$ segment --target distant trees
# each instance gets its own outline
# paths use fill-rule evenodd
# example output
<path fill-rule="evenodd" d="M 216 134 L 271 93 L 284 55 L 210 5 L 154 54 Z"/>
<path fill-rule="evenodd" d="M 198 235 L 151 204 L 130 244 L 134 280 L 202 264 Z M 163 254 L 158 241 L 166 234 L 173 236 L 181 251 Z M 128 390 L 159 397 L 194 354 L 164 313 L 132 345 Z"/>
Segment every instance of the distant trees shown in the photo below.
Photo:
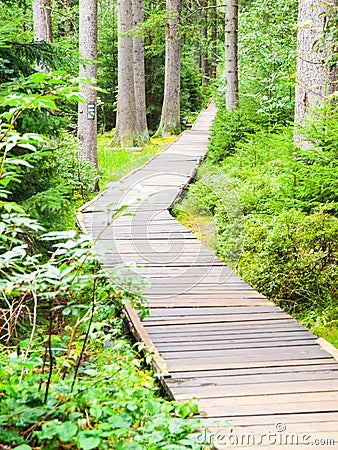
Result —
<path fill-rule="evenodd" d="M 97 0 L 79 0 L 79 52 L 82 59 L 79 69 L 79 76 L 82 78 L 90 78 L 94 81 L 91 83 L 82 83 L 80 87 L 80 94 L 84 100 L 84 103 L 79 103 L 78 108 L 78 148 L 80 157 L 89 161 L 94 167 L 98 167 L 97 154 L 97 94 L 95 88 L 97 73 Z"/>
<path fill-rule="evenodd" d="M 168 14 L 168 21 L 166 31 L 166 45 L 165 68 L 165 78 L 164 95 L 161 118 L 158 133 L 162 136 L 167 136 L 176 132 L 180 129 L 180 87 L 181 45 L 179 33 L 179 28 L 181 9 L 181 0 L 166 0 L 166 7 Z"/>

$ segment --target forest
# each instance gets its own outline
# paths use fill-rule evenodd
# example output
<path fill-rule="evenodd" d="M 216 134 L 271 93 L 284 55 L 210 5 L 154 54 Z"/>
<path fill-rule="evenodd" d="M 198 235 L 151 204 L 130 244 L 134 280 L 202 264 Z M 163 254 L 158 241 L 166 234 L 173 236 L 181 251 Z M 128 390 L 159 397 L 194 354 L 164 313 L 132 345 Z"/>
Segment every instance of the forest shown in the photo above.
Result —
<path fill-rule="evenodd" d="M 0 449 L 28 450 L 33 449 L 208 449 L 196 439 L 201 422 L 195 402 L 173 402 L 166 395 L 151 368 L 151 355 L 132 337 L 122 308 L 128 300 L 143 318 L 147 316 L 147 303 L 137 285 L 121 283 L 121 275 L 117 269 L 111 282 L 97 261 L 91 239 L 76 228 L 76 211 L 107 185 L 146 162 L 189 127 L 212 99 L 218 110 L 210 132 L 208 152 L 194 180 L 171 213 L 195 233 L 251 286 L 284 309 L 313 332 L 338 347 L 338 203 L 337 194 L 338 126 L 337 91 L 338 73 L 338 1 L 254 0 L 197 0 L 17 0 L 0 0 L 0 274 Z"/>

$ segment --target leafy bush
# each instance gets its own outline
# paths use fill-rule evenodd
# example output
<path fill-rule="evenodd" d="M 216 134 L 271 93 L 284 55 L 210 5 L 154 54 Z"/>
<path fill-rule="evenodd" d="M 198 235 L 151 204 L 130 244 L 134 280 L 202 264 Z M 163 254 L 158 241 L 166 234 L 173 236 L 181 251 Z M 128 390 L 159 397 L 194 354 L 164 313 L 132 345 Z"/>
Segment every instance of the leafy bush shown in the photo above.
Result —
<path fill-rule="evenodd" d="M 258 290 L 270 298 L 276 300 L 288 308 L 298 310 L 321 307 L 334 302 L 338 294 L 338 219 L 322 211 L 309 215 L 293 210 L 288 210 L 276 216 L 252 216 L 247 219 L 246 227 L 244 252 L 239 264 L 239 271 L 244 278 Z"/>
<path fill-rule="evenodd" d="M 236 143 L 247 135 L 253 133 L 259 129 L 259 127 L 251 117 L 238 111 L 228 112 L 224 108 L 220 108 L 217 113 L 212 125 L 210 133 L 209 150 L 207 156 L 208 160 L 216 164 L 224 160 L 228 156 L 234 153 L 235 149 Z"/>
<path fill-rule="evenodd" d="M 62 372 L 57 368 L 52 375 L 49 395 L 46 402 L 40 387 L 44 382 L 43 369 L 43 346 L 36 345 L 35 349 L 25 361 L 14 352 L 8 354 L 2 353 L 0 359 L 0 380 L 3 390 L 1 401 L 0 423 L 1 427 L 0 436 L 1 442 L 11 446 L 24 445 L 26 450 L 39 446 L 47 450 L 64 448 L 88 450 L 93 449 L 107 450 L 112 448 L 141 450 L 146 449 L 201 449 L 201 445 L 196 443 L 194 431 L 199 424 L 199 420 L 188 420 L 196 411 L 196 405 L 184 403 L 169 402 L 159 397 L 156 383 L 150 372 L 142 368 L 143 361 L 138 356 L 137 352 L 125 339 L 117 338 L 109 343 L 109 336 L 104 336 L 103 332 L 94 332 L 91 337 L 85 360 L 80 368 L 78 382 L 72 387 L 72 378 L 66 377 L 63 381 Z M 67 342 L 65 338 L 55 336 L 53 354 L 61 361 L 66 363 Z M 79 353 L 75 346 L 70 361 Z"/>
<path fill-rule="evenodd" d="M 297 149 L 295 154 L 297 159 L 297 183 L 298 185 L 297 194 L 300 200 L 308 205 L 308 210 L 315 208 L 320 204 L 327 203 L 331 203 L 332 211 L 338 212 L 338 181 L 337 176 L 338 154 L 337 150 L 338 146 L 338 108 L 327 106 L 322 109 L 317 111 L 307 122 L 303 128 L 302 133 L 304 138 L 308 140 L 308 148 L 303 150 Z"/>

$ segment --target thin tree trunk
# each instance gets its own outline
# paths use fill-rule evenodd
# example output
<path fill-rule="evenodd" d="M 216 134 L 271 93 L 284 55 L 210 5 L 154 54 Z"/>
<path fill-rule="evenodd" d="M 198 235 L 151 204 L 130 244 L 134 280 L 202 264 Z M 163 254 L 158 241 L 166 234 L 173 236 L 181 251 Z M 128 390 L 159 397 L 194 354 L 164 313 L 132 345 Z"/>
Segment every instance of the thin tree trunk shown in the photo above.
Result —
<path fill-rule="evenodd" d="M 216 78 L 217 58 L 217 0 L 212 0 L 212 21 L 211 36 L 212 44 L 211 65 L 210 76 L 211 80 Z"/>
<path fill-rule="evenodd" d="M 34 0 L 32 5 L 33 9 L 33 19 L 34 37 L 34 41 L 39 42 L 43 41 L 48 42 L 52 42 L 52 32 L 51 9 L 51 0 Z"/>
<path fill-rule="evenodd" d="M 147 142 L 149 139 L 147 124 L 146 109 L 145 77 L 144 45 L 144 38 L 133 37 L 134 75 L 135 102 L 136 114 L 136 129 L 141 142 Z M 133 18 L 135 26 L 144 22 L 144 0 L 133 0 Z"/>
<path fill-rule="evenodd" d="M 169 17 L 166 33 L 166 48 L 165 71 L 165 81 L 164 96 L 161 119 L 158 132 L 161 136 L 167 136 L 173 133 L 177 133 L 180 128 L 180 47 L 179 27 L 181 7 L 181 0 L 166 0 L 166 7 Z"/>
<path fill-rule="evenodd" d="M 228 111 L 238 108 L 238 84 L 239 86 L 238 77 L 238 0 L 227 0 L 226 7 L 226 107 Z"/>
<path fill-rule="evenodd" d="M 295 100 L 295 123 L 300 124 L 304 124 L 305 119 L 314 109 L 324 104 L 325 90 L 325 70 L 322 62 L 324 58 L 323 52 L 314 51 L 314 43 L 324 33 L 324 19 L 323 15 L 324 9 L 321 0 L 299 0 L 298 19 L 297 50 L 297 70 Z M 301 145 L 302 137 L 295 131 L 294 140 Z M 305 147 L 309 144 L 304 143 Z"/>
<path fill-rule="evenodd" d="M 96 62 L 97 56 L 97 0 L 79 0 L 79 10 L 80 14 L 79 23 L 79 51 L 81 58 L 86 61 L 80 64 L 79 71 L 80 78 L 90 78 L 94 80 L 93 83 L 82 83 L 80 87 L 80 94 L 86 103 L 79 103 L 78 110 L 78 136 L 79 144 L 78 149 L 80 157 L 89 161 L 94 167 L 98 167 L 97 154 L 97 94 L 93 87 L 95 86 L 97 75 L 97 66 Z"/>
<path fill-rule="evenodd" d="M 201 56 L 201 66 L 202 80 L 202 84 L 206 84 L 208 81 L 209 72 L 208 67 L 208 9 L 202 9 L 201 11 L 202 23 L 202 27 L 201 32 L 202 36 L 202 40 L 200 48 Z M 202 3 L 204 7 L 208 6 L 208 0 Z"/>
<path fill-rule="evenodd" d="M 125 147 L 132 147 L 137 137 L 136 134 L 137 127 L 135 101 L 135 93 L 133 53 L 133 37 L 129 33 L 133 28 L 133 15 L 132 0 L 119 0 L 118 3 L 118 97 L 117 116 L 116 133 L 114 139 L 115 142 L 120 144 Z"/>
<path fill-rule="evenodd" d="M 51 8 L 51 0 L 34 0 L 32 5 L 33 13 L 34 42 L 52 42 L 52 31 Z M 42 64 L 36 65 L 36 70 L 47 74 L 49 71 L 47 67 Z"/>

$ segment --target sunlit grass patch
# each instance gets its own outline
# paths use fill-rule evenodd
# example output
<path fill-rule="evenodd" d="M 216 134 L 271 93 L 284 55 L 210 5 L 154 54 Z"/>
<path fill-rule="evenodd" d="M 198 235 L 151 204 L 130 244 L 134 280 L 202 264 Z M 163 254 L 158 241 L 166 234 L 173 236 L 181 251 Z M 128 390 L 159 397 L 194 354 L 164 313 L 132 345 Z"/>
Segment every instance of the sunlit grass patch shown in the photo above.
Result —
<path fill-rule="evenodd" d="M 110 134 L 105 134 L 98 137 L 98 160 L 100 171 L 100 187 L 103 188 L 109 182 L 118 180 L 135 169 L 146 163 L 150 158 L 164 149 L 168 145 L 175 140 L 176 136 L 171 136 L 167 138 L 152 138 L 148 143 L 144 145 L 141 151 L 137 151 L 129 149 L 117 148 L 113 147 L 112 139 Z"/>

